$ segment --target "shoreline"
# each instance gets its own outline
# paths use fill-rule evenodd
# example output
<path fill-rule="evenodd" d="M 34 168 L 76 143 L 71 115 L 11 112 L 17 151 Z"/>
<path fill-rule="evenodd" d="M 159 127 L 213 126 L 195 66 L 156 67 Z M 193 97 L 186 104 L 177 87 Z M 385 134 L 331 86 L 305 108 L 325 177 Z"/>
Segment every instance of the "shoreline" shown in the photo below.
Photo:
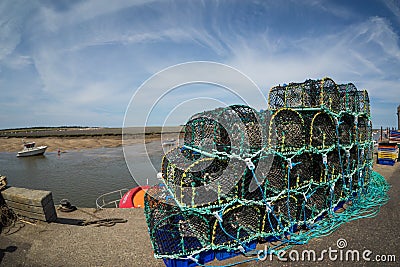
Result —
<path fill-rule="evenodd" d="M 14 152 L 16 153 L 23 148 L 23 140 L 26 142 L 35 142 L 37 147 L 43 145 L 48 146 L 46 152 L 55 152 L 59 150 L 63 152 L 74 150 L 102 148 L 113 148 L 122 146 L 122 135 L 117 135 L 115 136 L 87 136 L 65 137 L 27 137 L 29 138 L 12 137 L 0 138 L 0 152 Z M 161 140 L 161 136 L 165 139 L 179 139 L 179 133 L 169 133 L 161 135 L 160 133 L 151 133 L 153 134 L 147 135 L 143 138 L 143 135 L 133 135 L 128 140 L 124 140 L 124 144 L 131 145 L 146 142 L 146 143 Z"/>

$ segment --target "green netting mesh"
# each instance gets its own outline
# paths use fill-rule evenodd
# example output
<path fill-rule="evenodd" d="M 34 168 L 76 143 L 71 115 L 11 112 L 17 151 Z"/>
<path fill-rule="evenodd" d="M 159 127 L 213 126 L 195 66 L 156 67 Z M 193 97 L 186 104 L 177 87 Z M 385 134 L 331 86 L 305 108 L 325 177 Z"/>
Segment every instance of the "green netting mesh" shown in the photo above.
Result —
<path fill-rule="evenodd" d="M 167 152 L 162 161 L 162 178 L 164 183 L 148 190 L 145 196 L 145 211 L 151 240 L 156 258 L 189 259 L 205 251 L 226 249 L 231 250 L 247 250 L 249 242 L 256 241 L 280 240 L 281 246 L 273 248 L 270 252 L 286 249 L 291 245 L 305 243 L 311 238 L 328 234 L 344 222 L 362 217 L 376 215 L 376 207 L 385 203 L 388 199 L 387 195 L 388 185 L 382 176 L 372 171 L 372 129 L 368 93 L 364 91 L 358 91 L 353 84 L 336 85 L 331 78 L 319 80 L 306 80 L 305 82 L 273 87 L 269 94 L 269 109 L 258 112 L 248 106 L 236 105 L 195 114 L 185 125 L 184 145 Z"/>

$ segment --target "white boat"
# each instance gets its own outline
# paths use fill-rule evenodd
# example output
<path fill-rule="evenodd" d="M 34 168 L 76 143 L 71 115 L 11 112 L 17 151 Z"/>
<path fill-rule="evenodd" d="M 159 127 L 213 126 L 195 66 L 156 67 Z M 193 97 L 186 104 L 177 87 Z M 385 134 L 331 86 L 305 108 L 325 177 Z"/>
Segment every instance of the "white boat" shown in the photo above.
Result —
<path fill-rule="evenodd" d="M 174 139 L 170 140 L 165 140 L 162 142 L 162 146 L 175 146 L 177 143 L 178 142 Z"/>
<path fill-rule="evenodd" d="M 24 143 L 24 147 L 22 151 L 20 151 L 17 153 L 17 157 L 29 156 L 42 155 L 44 154 L 47 148 L 47 146 L 43 146 L 35 147 L 35 142 L 30 142 L 28 143 Z"/>

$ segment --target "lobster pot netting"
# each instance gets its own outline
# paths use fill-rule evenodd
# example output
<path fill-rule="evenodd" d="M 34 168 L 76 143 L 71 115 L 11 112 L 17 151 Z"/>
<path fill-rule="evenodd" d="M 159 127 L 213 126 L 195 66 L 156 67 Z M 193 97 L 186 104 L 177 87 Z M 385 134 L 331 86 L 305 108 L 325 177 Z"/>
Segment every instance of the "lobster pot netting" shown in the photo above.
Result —
<path fill-rule="evenodd" d="M 333 80 L 329 78 L 325 78 L 321 80 L 322 90 L 322 104 L 333 112 L 338 113 L 340 110 L 340 94 L 337 86 Z"/>
<path fill-rule="evenodd" d="M 225 129 L 220 123 L 213 119 L 208 117 L 197 117 L 187 122 L 184 129 L 185 131 L 185 135 L 184 140 L 185 144 L 197 148 L 207 151 L 211 151 L 216 148 L 219 151 L 230 152 L 230 139 L 228 134 Z"/>
<path fill-rule="evenodd" d="M 349 146 L 353 144 L 356 138 L 355 127 L 354 128 L 355 121 L 354 116 L 349 114 L 345 114 L 340 117 L 339 126 L 339 141 L 341 145 L 345 145 Z"/>
<path fill-rule="evenodd" d="M 335 149 L 327 153 L 327 163 L 325 164 L 326 174 L 327 175 L 326 180 L 329 181 L 335 180 L 337 177 L 341 177 L 345 172 L 347 168 L 347 163 L 346 158 L 348 154 L 345 149 L 339 149 L 335 148 Z"/>
<path fill-rule="evenodd" d="M 336 206 L 334 205 L 340 202 L 345 196 L 344 194 L 345 178 L 341 176 L 339 176 L 339 178 L 338 176 L 333 184 L 332 184 L 329 198 L 330 202 L 330 205 Z"/>
<path fill-rule="evenodd" d="M 257 182 L 260 182 L 261 185 L 263 185 L 265 181 L 262 179 L 256 181 L 253 176 L 253 174 L 251 170 L 249 170 L 246 166 L 246 170 L 241 180 L 238 188 L 239 190 L 239 197 L 240 199 L 253 200 L 262 200 L 264 197 L 264 193 L 262 190 L 262 188 L 257 185 Z M 260 161 L 256 160 L 254 163 L 256 170 L 259 168 Z"/>
<path fill-rule="evenodd" d="M 301 214 L 301 210 L 298 199 L 299 196 L 295 194 L 291 194 L 288 198 L 288 195 L 281 197 L 274 202 L 273 203 L 273 211 L 280 219 L 280 224 L 285 227 L 294 224 L 298 221 L 300 221 Z"/>
<path fill-rule="evenodd" d="M 309 79 L 310 80 L 307 80 L 301 85 L 303 89 L 303 95 L 304 103 L 302 107 L 307 108 L 315 108 L 320 107 L 321 101 L 321 88 L 319 83 L 320 82 Z"/>
<path fill-rule="evenodd" d="M 367 117 L 363 116 L 359 116 L 358 119 L 357 125 L 358 131 L 357 141 L 360 143 L 364 143 L 370 140 L 372 134 L 372 130 L 370 126 L 370 123 Z"/>
<path fill-rule="evenodd" d="M 238 183 L 242 178 L 246 169 L 245 163 L 234 158 L 215 158 L 203 157 L 197 154 L 198 157 L 194 160 L 190 161 L 185 157 L 190 150 L 186 149 L 174 149 L 164 156 L 162 162 L 162 176 L 166 183 L 170 188 L 176 200 L 182 205 L 190 207 L 209 205 L 219 205 L 231 198 L 238 198 Z M 191 155 L 189 158 L 193 158 Z"/>
<path fill-rule="evenodd" d="M 320 185 L 322 186 L 314 187 L 313 189 L 309 195 L 307 200 L 304 204 L 305 220 L 317 218 L 317 216 L 321 214 L 329 208 L 329 192 L 330 194 L 329 188 L 325 188 L 327 187 Z"/>
<path fill-rule="evenodd" d="M 264 193 L 267 198 L 272 197 L 286 188 L 286 184 L 285 183 L 287 175 L 287 161 L 283 157 L 276 155 L 262 155 L 259 160 L 256 171 L 257 179 L 263 183 L 263 187 Z"/>
<path fill-rule="evenodd" d="M 234 105 L 226 108 L 221 108 L 211 111 L 197 114 L 191 118 L 185 126 L 185 145 L 209 152 L 216 150 L 222 152 L 240 154 L 247 153 L 260 150 L 263 142 L 263 138 L 260 120 L 256 111 L 249 107 L 241 105 Z"/>
<path fill-rule="evenodd" d="M 289 86 L 285 87 L 285 99 L 286 99 L 285 103 L 285 107 L 301 107 L 305 106 L 304 99 L 304 89 L 301 84 L 290 84 Z"/>
<path fill-rule="evenodd" d="M 172 197 L 167 191 L 164 186 L 150 188 L 145 196 L 145 209 L 147 221 L 155 255 L 180 255 L 184 252 L 189 253 L 195 252 L 210 244 L 211 238 L 209 225 L 210 223 L 204 215 L 198 213 L 194 210 L 184 211 L 177 206 Z"/>
<path fill-rule="evenodd" d="M 311 182 L 319 183 L 323 174 L 322 170 L 323 167 L 320 161 L 316 160 L 317 155 L 309 153 L 302 153 L 302 154 L 295 156 L 292 161 L 296 165 L 291 168 L 289 178 L 288 176 L 289 181 L 288 182 L 289 188 L 294 189 L 307 185 Z"/>
<path fill-rule="evenodd" d="M 179 186 L 181 182 L 183 173 L 185 169 L 189 167 L 193 162 L 201 157 L 201 155 L 191 152 L 193 151 L 176 148 L 167 153 L 162 159 L 162 164 L 161 169 L 163 178 L 167 185 L 172 186 Z"/>
<path fill-rule="evenodd" d="M 311 127 L 310 142 L 310 146 L 321 150 L 329 148 L 335 145 L 337 141 L 336 126 L 333 118 L 327 113 L 319 112 L 313 117 Z"/>
<path fill-rule="evenodd" d="M 257 118 L 258 117 L 260 125 L 260 132 L 259 134 L 261 138 L 261 150 L 268 146 L 270 140 L 269 136 L 270 132 L 269 128 L 273 114 L 273 112 L 269 110 L 261 110 L 258 114 Z"/>
<path fill-rule="evenodd" d="M 289 109 L 284 108 L 279 110 L 272 116 L 270 124 L 269 144 L 270 148 L 276 151 L 283 152 L 292 152 L 298 150 L 304 146 L 304 122 L 300 114 L 296 111 Z"/>
<path fill-rule="evenodd" d="M 360 91 L 351 83 L 345 84 L 336 84 L 331 78 L 325 78 L 321 80 L 307 80 L 302 83 L 293 83 L 276 86 L 270 89 L 268 100 L 269 108 L 273 110 L 284 108 L 306 109 L 307 108 L 325 108 L 332 112 L 337 114 L 341 111 L 345 111 L 352 114 L 364 113 L 370 115 L 370 109 L 368 93 L 366 90 Z"/>
<path fill-rule="evenodd" d="M 217 220 L 215 221 L 213 229 L 212 240 L 212 244 L 217 247 L 220 246 L 228 246 L 231 244 L 236 245 L 240 242 L 245 241 L 249 241 L 257 237 L 260 231 L 261 219 L 260 212 L 258 208 L 254 205 L 248 205 L 236 204 L 238 205 L 229 206 L 223 211 L 222 216 L 222 222 Z"/>
<path fill-rule="evenodd" d="M 269 104 L 269 108 L 272 109 L 272 110 L 281 108 L 286 107 L 286 87 L 284 86 L 279 86 L 272 87 L 270 91 L 268 100 Z"/>
<path fill-rule="evenodd" d="M 206 158 L 196 162 L 186 169 L 182 176 L 181 186 L 177 188 L 180 190 L 178 199 L 182 205 L 194 207 L 222 205 L 232 198 L 238 198 L 239 194 L 239 182 L 245 174 L 246 170 L 246 166 L 243 161 L 240 161 L 234 158 L 226 160 L 214 158 Z"/>
<path fill-rule="evenodd" d="M 229 107 L 222 113 L 223 119 L 230 135 L 232 140 L 231 142 L 235 149 L 232 153 L 243 155 L 243 154 L 255 152 L 261 149 L 262 145 L 267 141 L 263 139 L 261 123 L 261 120 L 257 112 L 253 109 L 247 106 L 239 105 L 234 105 Z"/>
<path fill-rule="evenodd" d="M 270 109 L 274 110 L 282 108 L 310 108 L 319 107 L 321 104 L 321 88 L 320 84 L 316 81 L 308 80 L 303 83 L 291 83 L 288 85 L 282 85 L 276 86 L 271 89 L 269 93 L 269 105 Z"/>
<path fill-rule="evenodd" d="M 341 108 L 343 110 L 352 113 L 358 113 L 360 112 L 359 101 L 359 96 L 357 88 L 351 83 L 347 84 L 339 85 L 340 98 Z"/>
<path fill-rule="evenodd" d="M 269 106 L 272 110 L 279 109 L 284 107 L 289 108 L 314 108 L 324 106 L 332 111 L 337 113 L 341 108 L 341 94 L 338 87 L 332 79 L 328 78 L 323 78 L 325 79 L 315 81 L 311 80 L 307 80 L 303 83 L 291 83 L 287 85 L 273 87 L 270 91 L 269 96 Z"/>
<path fill-rule="evenodd" d="M 331 229 L 336 229 L 335 223 L 341 221 L 332 214 L 344 201 L 362 204 L 352 207 L 351 212 L 382 200 L 371 199 L 371 194 L 384 191 L 385 185 L 371 169 L 373 156 L 372 131 L 368 93 L 357 89 L 352 83 L 338 85 L 331 79 L 326 78 L 319 80 L 307 80 L 302 83 L 293 83 L 272 87 L 268 98 L 269 110 L 257 111 L 248 106 L 237 105 L 206 111 L 193 115 L 185 125 L 184 145 L 165 154 L 162 161 L 161 171 L 164 185 L 150 188 L 145 195 L 145 212 L 151 240 L 156 257 L 182 259 L 210 250 L 236 250 L 248 242 L 278 240 L 283 244 L 292 242 L 284 237 L 288 234 L 296 239 L 295 232 L 308 230 L 315 234 L 321 225 L 331 225 Z M 361 202 L 366 199 L 368 205 Z M 307 231 L 305 239 L 309 239 Z"/>
<path fill-rule="evenodd" d="M 359 97 L 359 108 L 360 112 L 361 112 L 367 115 L 368 117 L 370 114 L 370 104 L 368 92 L 365 90 L 361 91 L 358 91 Z"/>
<path fill-rule="evenodd" d="M 262 206 L 260 206 L 260 210 L 262 211 L 262 220 L 260 237 L 263 238 L 274 236 L 276 236 L 278 232 L 279 233 L 281 225 L 280 218 L 276 215 L 274 211 L 268 207 Z"/>

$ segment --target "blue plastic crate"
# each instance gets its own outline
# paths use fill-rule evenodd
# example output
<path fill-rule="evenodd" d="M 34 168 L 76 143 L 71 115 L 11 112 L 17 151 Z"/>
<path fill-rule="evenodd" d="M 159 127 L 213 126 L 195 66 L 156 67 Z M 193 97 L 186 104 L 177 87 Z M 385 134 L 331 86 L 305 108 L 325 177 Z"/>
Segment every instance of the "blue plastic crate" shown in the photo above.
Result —
<path fill-rule="evenodd" d="M 265 238 L 263 238 L 263 242 L 273 242 L 278 241 L 281 239 L 277 236 L 271 236 L 273 235 L 269 236 Z"/>
<path fill-rule="evenodd" d="M 246 252 L 248 252 L 256 249 L 257 243 L 258 243 L 257 240 L 253 240 L 255 241 L 252 241 L 247 244 L 246 245 Z"/>
<path fill-rule="evenodd" d="M 189 259 L 173 259 L 163 258 L 164 264 L 165 262 L 166 267 L 194 267 L 198 265 L 197 263 Z"/>
<path fill-rule="evenodd" d="M 238 249 L 229 251 L 224 249 L 225 250 L 220 250 L 215 253 L 215 256 L 219 261 L 235 257 L 242 254 L 242 252 Z M 255 249 L 256 249 L 257 243 L 258 243 L 257 240 L 253 240 L 255 241 L 251 241 L 245 244 L 244 248 L 245 252 L 249 252 Z"/>
<path fill-rule="evenodd" d="M 192 256 L 198 260 L 198 263 L 190 259 L 172 259 L 164 258 L 163 260 L 166 266 L 169 267 L 191 267 L 198 266 L 198 264 L 204 265 L 205 264 L 214 260 L 215 256 L 215 252 L 211 250 L 210 251 L 206 251 L 202 252 L 197 256 Z"/>
<path fill-rule="evenodd" d="M 378 159 L 378 162 L 376 163 L 383 165 L 388 165 L 392 166 L 396 163 L 395 162 L 394 160 L 386 159 Z"/>
<path fill-rule="evenodd" d="M 215 252 L 211 250 L 209 251 L 205 251 L 200 253 L 198 259 L 200 264 L 204 265 L 206 263 L 213 261 L 215 257 Z"/>

